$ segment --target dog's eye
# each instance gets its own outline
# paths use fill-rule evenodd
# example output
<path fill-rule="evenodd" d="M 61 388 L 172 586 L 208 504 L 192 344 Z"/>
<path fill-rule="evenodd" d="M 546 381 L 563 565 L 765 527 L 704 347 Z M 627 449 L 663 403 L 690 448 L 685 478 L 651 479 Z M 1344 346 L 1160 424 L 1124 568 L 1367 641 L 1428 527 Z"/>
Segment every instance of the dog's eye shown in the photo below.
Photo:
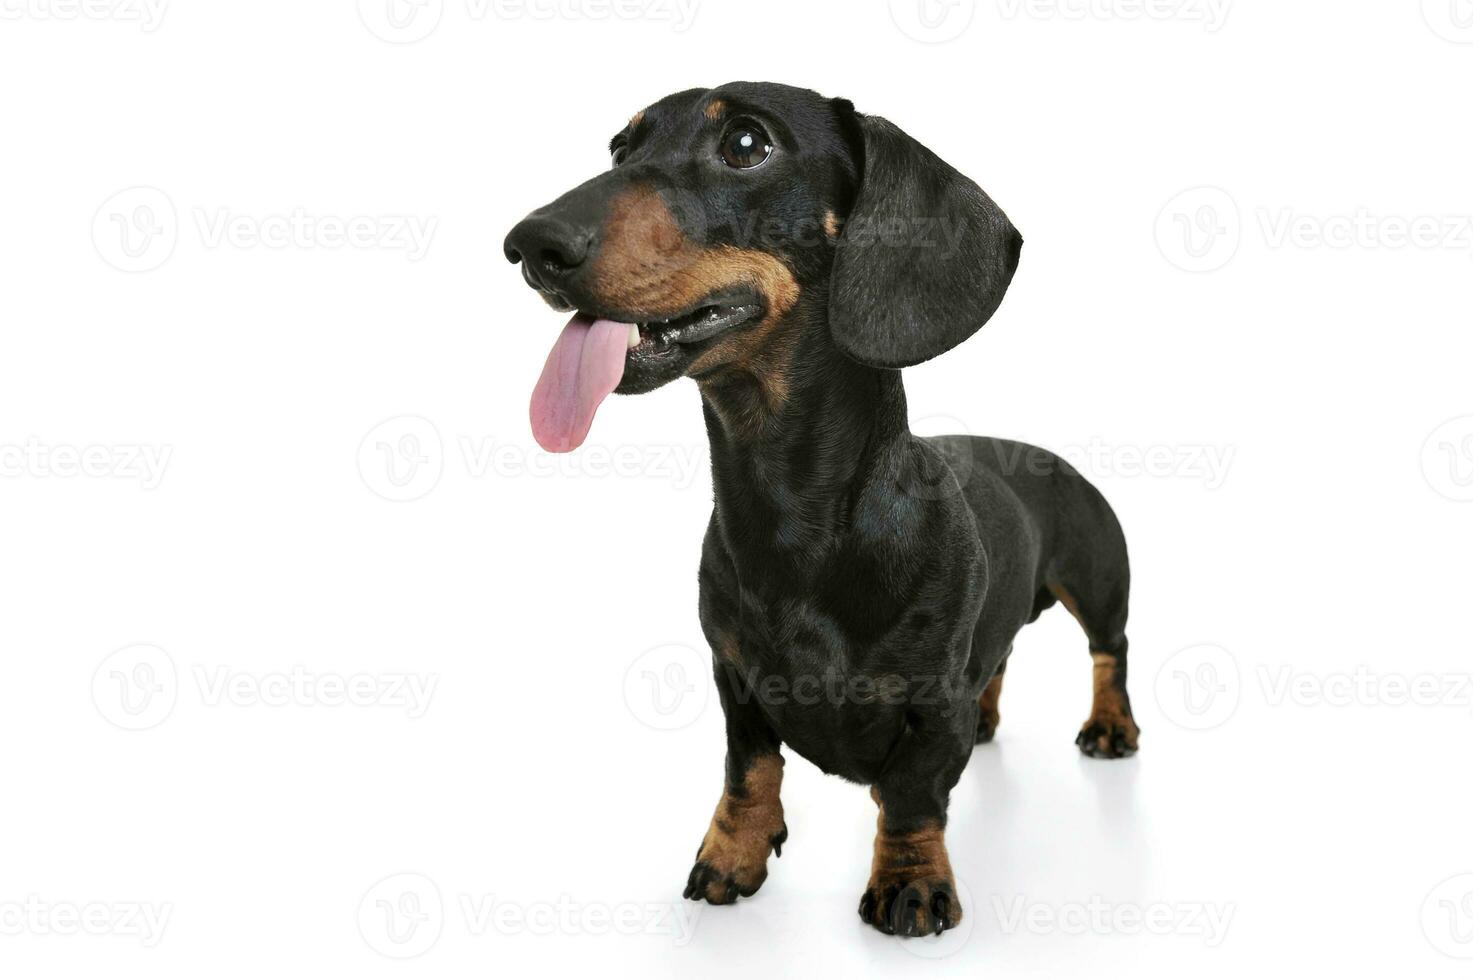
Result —
<path fill-rule="evenodd" d="M 611 167 L 619 167 L 624 161 L 627 155 L 627 144 L 621 143 L 613 147 L 611 154 Z"/>
<path fill-rule="evenodd" d="M 736 124 L 723 135 L 720 147 L 720 153 L 723 160 L 728 166 L 738 169 L 751 169 L 760 165 L 768 159 L 773 149 L 770 139 L 764 131 L 754 123 L 748 121 Z"/>

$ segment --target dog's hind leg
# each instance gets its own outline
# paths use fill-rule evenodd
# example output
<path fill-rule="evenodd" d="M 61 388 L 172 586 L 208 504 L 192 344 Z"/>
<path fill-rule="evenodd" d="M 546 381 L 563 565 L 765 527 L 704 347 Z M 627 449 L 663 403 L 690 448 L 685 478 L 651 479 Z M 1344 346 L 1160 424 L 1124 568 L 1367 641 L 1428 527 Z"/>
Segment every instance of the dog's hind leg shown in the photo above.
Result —
<path fill-rule="evenodd" d="M 984 744 L 992 741 L 1000 721 L 999 704 L 1007 662 L 1006 655 L 978 698 L 979 713 L 975 740 L 976 744 Z"/>
<path fill-rule="evenodd" d="M 1076 744 L 1086 756 L 1116 759 L 1131 755 L 1138 749 L 1140 731 L 1134 719 L 1126 687 L 1128 642 L 1125 633 L 1128 604 L 1129 574 L 1122 561 L 1119 572 L 1111 575 L 1082 575 L 1048 583 L 1049 590 L 1080 624 L 1087 636 L 1093 663 L 1093 697 L 1091 713 L 1076 737 Z"/>

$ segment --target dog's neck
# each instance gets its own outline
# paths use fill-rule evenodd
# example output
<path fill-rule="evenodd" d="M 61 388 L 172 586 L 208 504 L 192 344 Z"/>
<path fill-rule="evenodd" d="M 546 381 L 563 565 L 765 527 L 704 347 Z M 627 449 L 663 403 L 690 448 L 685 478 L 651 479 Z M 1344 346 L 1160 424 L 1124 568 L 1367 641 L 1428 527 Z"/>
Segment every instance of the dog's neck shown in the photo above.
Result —
<path fill-rule="evenodd" d="M 839 546 L 866 491 L 892 483 L 899 448 L 909 435 L 901 372 L 866 367 L 846 357 L 832 345 L 824 312 L 798 309 L 779 325 L 761 351 L 742 365 L 728 367 L 699 379 L 711 449 L 717 525 L 745 583 L 768 578 L 776 585 L 811 574 Z"/>

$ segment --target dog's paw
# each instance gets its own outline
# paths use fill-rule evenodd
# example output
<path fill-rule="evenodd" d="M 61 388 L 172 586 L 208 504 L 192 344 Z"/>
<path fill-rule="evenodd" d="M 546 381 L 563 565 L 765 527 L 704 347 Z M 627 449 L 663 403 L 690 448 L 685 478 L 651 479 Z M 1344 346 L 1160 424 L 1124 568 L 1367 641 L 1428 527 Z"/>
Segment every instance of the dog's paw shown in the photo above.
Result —
<path fill-rule="evenodd" d="M 766 880 L 768 853 L 781 857 L 781 845 L 786 841 L 788 832 L 785 822 L 777 833 L 765 839 L 748 834 L 734 835 L 714 827 L 703 842 L 683 893 L 685 898 L 720 905 L 733 903 L 740 897 L 751 897 Z"/>
<path fill-rule="evenodd" d="M 1139 748 L 1139 729 L 1130 717 L 1102 718 L 1095 717 L 1087 721 L 1076 738 L 1075 743 L 1084 755 L 1094 758 L 1123 758 L 1133 755 Z"/>
<path fill-rule="evenodd" d="M 957 897 L 954 882 L 948 877 L 919 877 L 911 880 L 872 881 L 861 898 L 858 911 L 861 919 L 885 934 L 912 937 L 938 935 L 958 924 L 962 917 L 962 909 Z"/>

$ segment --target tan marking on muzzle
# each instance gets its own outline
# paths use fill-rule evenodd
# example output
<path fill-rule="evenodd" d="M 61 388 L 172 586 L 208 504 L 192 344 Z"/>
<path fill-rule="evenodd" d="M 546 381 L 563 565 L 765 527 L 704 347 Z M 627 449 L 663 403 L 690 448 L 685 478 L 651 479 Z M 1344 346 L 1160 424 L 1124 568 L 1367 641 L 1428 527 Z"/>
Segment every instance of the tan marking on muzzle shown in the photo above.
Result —
<path fill-rule="evenodd" d="M 694 307 L 715 293 L 740 285 L 752 286 L 765 298 L 769 321 L 784 316 L 796 301 L 799 289 L 793 274 L 782 261 L 769 253 L 730 246 L 703 247 L 689 240 L 658 192 L 644 185 L 619 194 L 612 203 L 604 226 L 603 241 L 592 268 L 592 284 L 599 303 L 632 315 L 661 319 Z"/>
<path fill-rule="evenodd" d="M 618 195 L 611 203 L 598 254 L 592 266 L 592 290 L 599 304 L 641 319 L 665 319 L 696 306 L 714 294 L 742 285 L 752 287 L 765 301 L 766 313 L 762 321 L 719 338 L 692 363 L 687 373 L 698 376 L 729 366 L 739 367 L 758 379 L 767 411 L 777 408 L 785 400 L 789 386 L 787 370 L 793 344 L 779 328 L 796 304 L 801 290 L 791 269 L 779 257 L 763 251 L 727 245 L 702 246 L 689 239 L 661 195 L 649 186 L 637 186 Z"/>

